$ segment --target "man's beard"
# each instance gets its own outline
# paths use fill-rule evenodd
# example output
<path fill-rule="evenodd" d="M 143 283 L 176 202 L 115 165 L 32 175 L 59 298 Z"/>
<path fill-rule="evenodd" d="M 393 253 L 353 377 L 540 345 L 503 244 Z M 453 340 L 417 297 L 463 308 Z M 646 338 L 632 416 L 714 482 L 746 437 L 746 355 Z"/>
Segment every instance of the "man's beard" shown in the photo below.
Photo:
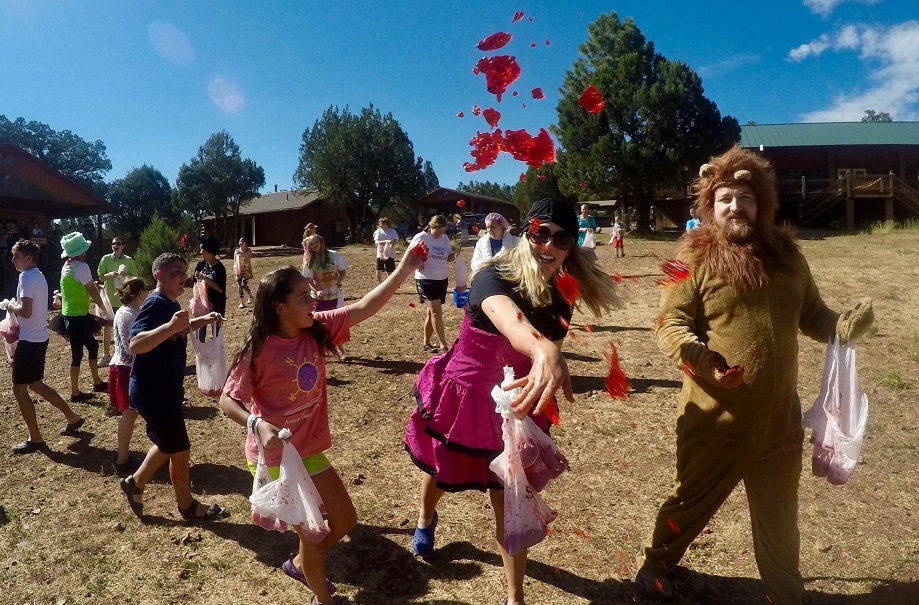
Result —
<path fill-rule="evenodd" d="M 745 244 L 749 243 L 754 239 L 755 229 L 746 216 L 740 215 L 730 217 L 720 228 L 721 234 L 725 241 L 735 244 Z M 739 223 L 735 223 L 731 221 L 735 218 L 742 219 L 747 222 Z"/>

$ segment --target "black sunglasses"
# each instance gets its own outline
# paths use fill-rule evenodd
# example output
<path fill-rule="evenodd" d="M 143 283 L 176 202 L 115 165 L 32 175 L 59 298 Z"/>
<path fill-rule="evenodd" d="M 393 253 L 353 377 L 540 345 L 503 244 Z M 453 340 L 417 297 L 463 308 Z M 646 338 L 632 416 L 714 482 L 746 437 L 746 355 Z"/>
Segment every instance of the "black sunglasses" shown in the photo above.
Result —
<path fill-rule="evenodd" d="M 575 237 L 566 231 L 562 230 L 552 233 L 548 227 L 541 227 L 535 231 L 529 229 L 527 232 L 527 238 L 532 242 L 538 245 L 546 245 L 551 240 L 556 248 L 560 250 L 567 250 L 572 248 L 575 242 Z"/>

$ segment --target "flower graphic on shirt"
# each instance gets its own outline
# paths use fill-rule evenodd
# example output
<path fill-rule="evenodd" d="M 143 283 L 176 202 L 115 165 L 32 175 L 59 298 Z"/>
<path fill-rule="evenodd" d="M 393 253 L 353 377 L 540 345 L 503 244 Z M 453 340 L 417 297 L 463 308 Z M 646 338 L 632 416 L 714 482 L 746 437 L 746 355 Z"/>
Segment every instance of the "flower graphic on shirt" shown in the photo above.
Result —
<path fill-rule="evenodd" d="M 286 361 L 288 365 L 297 368 L 296 376 L 294 380 L 295 387 L 291 392 L 289 396 L 290 400 L 295 400 L 300 392 L 309 393 L 315 389 L 319 379 L 319 367 L 312 361 L 306 361 L 302 363 L 298 363 L 289 357 Z"/>

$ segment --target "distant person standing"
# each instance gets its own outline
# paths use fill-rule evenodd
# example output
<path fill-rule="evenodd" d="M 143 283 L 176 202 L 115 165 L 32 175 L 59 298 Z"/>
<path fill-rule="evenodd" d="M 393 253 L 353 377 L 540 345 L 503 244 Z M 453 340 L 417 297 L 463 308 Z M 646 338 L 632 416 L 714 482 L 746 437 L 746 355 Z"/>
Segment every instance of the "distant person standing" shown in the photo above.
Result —
<path fill-rule="evenodd" d="M 390 220 L 386 217 L 380 217 L 378 224 L 378 228 L 374 233 L 374 240 L 377 249 L 376 260 L 376 274 L 378 283 L 382 283 L 386 276 L 394 272 L 395 268 L 395 258 L 396 254 L 395 245 L 399 238 L 398 232 L 390 226 Z"/>
<path fill-rule="evenodd" d="M 47 448 L 37 422 L 34 402 L 29 394 L 30 390 L 44 399 L 64 414 L 67 424 L 59 433 L 65 436 L 74 435 L 85 421 L 73 411 L 55 390 L 43 382 L 49 335 L 47 327 L 48 297 L 48 285 L 44 276 L 36 266 L 40 251 L 38 245 L 28 240 L 20 240 L 12 247 L 12 260 L 16 269 L 20 272 L 15 299 L 7 304 L 6 312 L 16 315 L 20 326 L 19 339 L 12 365 L 13 392 L 29 433 L 28 439 L 13 446 L 12 451 L 17 454 L 29 454 Z"/>
<path fill-rule="evenodd" d="M 686 223 L 685 231 L 689 231 L 701 227 L 702 223 L 700 219 L 696 217 L 696 211 L 694 206 L 689 208 L 690 218 Z"/>
<path fill-rule="evenodd" d="M 338 219 L 336 219 L 333 224 L 333 227 L 335 235 L 335 243 L 336 247 L 341 247 L 344 243 L 344 231 L 342 221 Z"/>
<path fill-rule="evenodd" d="M 447 220 L 443 215 L 435 215 L 430 219 L 427 230 L 415 235 L 410 244 L 410 248 L 424 243 L 429 252 L 427 260 L 415 271 L 416 287 L 420 302 L 426 306 L 426 311 L 423 332 L 423 349 L 428 352 L 441 353 L 446 352 L 449 348 L 446 340 L 442 307 L 445 302 L 449 276 L 448 262 L 453 262 L 455 258 L 449 237 L 446 236 Z M 431 341 L 435 334 L 439 345 L 433 345 Z"/>
<path fill-rule="evenodd" d="M 589 215 L 589 206 L 583 203 L 580 208 L 580 214 L 578 218 L 579 231 L 578 236 L 578 245 L 584 248 L 591 249 L 596 248 L 595 231 L 596 233 L 596 223 L 593 215 Z"/>
<path fill-rule="evenodd" d="M 616 258 L 624 257 L 624 228 L 620 223 L 618 217 L 615 217 L 610 240 L 610 244 L 615 248 Z"/>
<path fill-rule="evenodd" d="M 196 281 L 203 280 L 207 287 L 207 297 L 212 310 L 225 317 L 226 313 L 226 281 L 227 277 L 225 267 L 216 256 L 220 253 L 221 244 L 217 238 L 212 235 L 205 237 L 198 237 L 200 245 L 199 249 L 203 259 L 196 264 L 194 276 Z"/>
<path fill-rule="evenodd" d="M 134 259 L 124 253 L 124 240 L 117 236 L 112 239 L 112 253 L 103 256 L 99 263 L 97 270 L 98 280 L 104 283 L 104 288 L 114 311 L 117 312 L 122 303 L 116 289 L 121 287 L 125 280 L 140 275 Z M 108 326 L 103 326 L 103 355 L 98 362 L 98 366 L 107 366 L 111 360 L 110 349 L 112 342 L 112 328 Z"/>
<path fill-rule="evenodd" d="M 487 261 L 517 246 L 519 238 L 510 234 L 510 223 L 500 213 L 494 212 L 487 215 L 484 221 L 488 237 L 480 237 L 475 245 L 470 268 L 474 272 Z"/>
<path fill-rule="evenodd" d="M 61 312 L 69 336 L 71 353 L 70 376 L 71 391 L 70 402 L 80 402 L 94 398 L 93 393 L 82 393 L 79 389 L 79 378 L 84 346 L 88 353 L 88 363 L 93 381 L 93 392 L 107 393 L 107 383 L 100 378 L 97 364 L 98 344 L 93 333 L 96 327 L 96 318 L 88 313 L 91 299 L 101 310 L 104 306 L 98 287 L 92 277 L 91 269 L 85 261 L 91 242 L 85 239 L 82 233 L 72 232 L 63 237 L 61 241 L 62 250 L 61 257 L 67 259 L 61 271 L 60 286 L 62 308 Z"/>
<path fill-rule="evenodd" d="M 248 304 L 252 303 L 252 294 L 249 285 L 249 280 L 253 279 L 253 274 L 251 261 L 252 255 L 251 250 L 248 246 L 247 238 L 241 238 L 238 242 L 239 246 L 234 253 L 234 269 L 237 282 L 240 300 L 239 307 L 241 309 L 245 307 L 243 296 L 244 290 L 248 296 Z"/>

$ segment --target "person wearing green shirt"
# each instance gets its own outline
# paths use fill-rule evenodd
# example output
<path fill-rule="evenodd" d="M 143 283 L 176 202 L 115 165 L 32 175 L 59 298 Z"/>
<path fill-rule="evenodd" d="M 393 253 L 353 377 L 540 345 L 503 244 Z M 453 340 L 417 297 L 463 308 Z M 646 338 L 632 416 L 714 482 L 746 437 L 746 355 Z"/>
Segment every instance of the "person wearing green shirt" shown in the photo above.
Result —
<path fill-rule="evenodd" d="M 124 253 L 124 240 L 117 236 L 112 239 L 112 253 L 103 256 L 99 263 L 97 271 L 98 278 L 104 285 L 105 292 L 115 312 L 121 306 L 121 302 L 115 291 L 126 279 L 140 275 L 134 259 Z M 112 328 L 106 325 L 103 329 L 103 355 L 99 360 L 98 366 L 107 366 L 111 359 L 110 352 L 112 341 Z"/>

